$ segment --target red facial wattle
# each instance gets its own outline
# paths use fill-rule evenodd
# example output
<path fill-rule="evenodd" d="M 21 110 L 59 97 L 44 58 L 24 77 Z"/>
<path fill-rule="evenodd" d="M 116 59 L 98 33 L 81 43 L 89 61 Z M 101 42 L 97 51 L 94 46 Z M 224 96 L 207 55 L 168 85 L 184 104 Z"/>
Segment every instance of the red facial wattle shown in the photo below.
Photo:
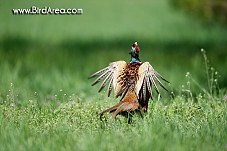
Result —
<path fill-rule="evenodd" d="M 138 45 L 135 47 L 137 52 L 140 52 L 140 49 Z"/>

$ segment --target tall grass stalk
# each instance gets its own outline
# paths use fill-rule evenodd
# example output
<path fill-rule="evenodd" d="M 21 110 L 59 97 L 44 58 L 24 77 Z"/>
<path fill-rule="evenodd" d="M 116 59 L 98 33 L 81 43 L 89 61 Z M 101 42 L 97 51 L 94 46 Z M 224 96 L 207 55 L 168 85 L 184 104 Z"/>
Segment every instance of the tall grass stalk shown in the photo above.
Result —
<path fill-rule="evenodd" d="M 206 74 L 207 78 L 207 83 L 210 95 L 211 94 L 212 96 L 212 85 L 209 72 L 209 67 L 208 62 L 210 61 L 208 61 L 206 53 L 204 49 L 201 49 L 202 54 L 204 59 L 205 67 Z"/>

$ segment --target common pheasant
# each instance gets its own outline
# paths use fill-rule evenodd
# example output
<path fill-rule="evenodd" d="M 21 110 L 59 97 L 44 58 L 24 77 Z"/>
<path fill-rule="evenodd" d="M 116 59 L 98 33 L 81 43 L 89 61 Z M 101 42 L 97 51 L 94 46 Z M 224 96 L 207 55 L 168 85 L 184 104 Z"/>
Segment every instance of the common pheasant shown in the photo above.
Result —
<path fill-rule="evenodd" d="M 108 98 L 110 95 L 113 88 L 114 92 L 116 98 L 122 96 L 120 102 L 113 106 L 99 113 L 100 117 L 106 112 L 110 112 L 114 118 L 119 114 L 127 117 L 131 117 L 133 113 L 138 111 L 141 115 L 146 112 L 147 112 L 148 108 L 148 102 L 151 97 L 152 100 L 152 86 L 156 92 L 160 95 L 159 89 L 156 84 L 156 81 L 164 90 L 168 91 L 164 86 L 160 80 L 161 79 L 169 83 L 166 79 L 165 79 L 151 66 L 149 62 L 144 62 L 144 63 L 140 61 L 139 56 L 140 49 L 136 41 L 132 46 L 130 51 L 131 59 L 130 63 L 128 64 L 124 61 L 118 61 L 110 63 L 108 67 L 100 70 L 90 76 L 92 78 L 98 76 L 92 85 L 93 86 L 103 80 L 98 92 L 102 91 L 104 87 L 108 84 Z"/>

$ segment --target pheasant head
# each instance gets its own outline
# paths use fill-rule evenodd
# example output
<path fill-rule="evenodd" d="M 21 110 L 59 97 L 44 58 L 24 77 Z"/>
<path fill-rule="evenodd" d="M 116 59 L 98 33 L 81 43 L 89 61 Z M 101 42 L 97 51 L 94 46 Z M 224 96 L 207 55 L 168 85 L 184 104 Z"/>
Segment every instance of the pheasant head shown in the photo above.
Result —
<path fill-rule="evenodd" d="M 131 59 L 130 63 L 135 62 L 141 62 L 139 58 L 139 55 L 140 49 L 137 42 L 133 43 L 129 54 L 131 55 Z"/>

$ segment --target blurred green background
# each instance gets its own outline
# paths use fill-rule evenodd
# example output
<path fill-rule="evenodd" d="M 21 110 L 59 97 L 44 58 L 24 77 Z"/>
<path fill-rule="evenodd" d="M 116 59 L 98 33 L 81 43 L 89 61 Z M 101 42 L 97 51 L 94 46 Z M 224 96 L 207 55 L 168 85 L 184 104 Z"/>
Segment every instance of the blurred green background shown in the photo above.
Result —
<path fill-rule="evenodd" d="M 92 73 L 106 66 L 113 61 L 122 60 L 129 61 L 130 57 L 128 53 L 133 42 L 138 41 L 141 49 L 140 57 L 142 61 L 149 61 L 153 67 L 171 82 L 170 88 L 177 93 L 181 90 L 181 86 L 185 84 L 186 80 L 185 76 L 186 72 L 190 72 L 192 76 L 201 85 L 206 88 L 207 86 L 204 61 L 200 51 L 202 47 L 206 50 L 210 65 L 218 70 L 220 88 L 225 88 L 227 85 L 226 73 L 227 61 L 227 29 L 224 22 L 220 22 L 215 18 L 210 22 L 205 21 L 199 17 L 191 15 L 173 0 L 152 0 L 148 2 L 144 0 L 138 1 L 133 0 L 129 1 L 106 1 L 102 0 L 92 1 L 75 1 L 71 0 L 59 1 L 28 1 L 26 0 L 14 1 L 1 0 L 0 9 L 0 97 L 2 101 L 7 95 L 13 84 L 15 94 L 18 101 L 28 100 L 39 96 L 43 101 L 53 98 L 56 94 L 60 95 L 73 94 L 81 98 L 89 100 L 90 97 L 96 95 L 96 88 L 91 88 L 91 82 L 86 78 Z M 82 8 L 84 13 L 81 15 L 12 15 L 12 8 L 28 8 L 35 6 L 42 8 L 47 5 L 53 8 Z M 195 87 L 195 93 L 198 93 Z"/>

